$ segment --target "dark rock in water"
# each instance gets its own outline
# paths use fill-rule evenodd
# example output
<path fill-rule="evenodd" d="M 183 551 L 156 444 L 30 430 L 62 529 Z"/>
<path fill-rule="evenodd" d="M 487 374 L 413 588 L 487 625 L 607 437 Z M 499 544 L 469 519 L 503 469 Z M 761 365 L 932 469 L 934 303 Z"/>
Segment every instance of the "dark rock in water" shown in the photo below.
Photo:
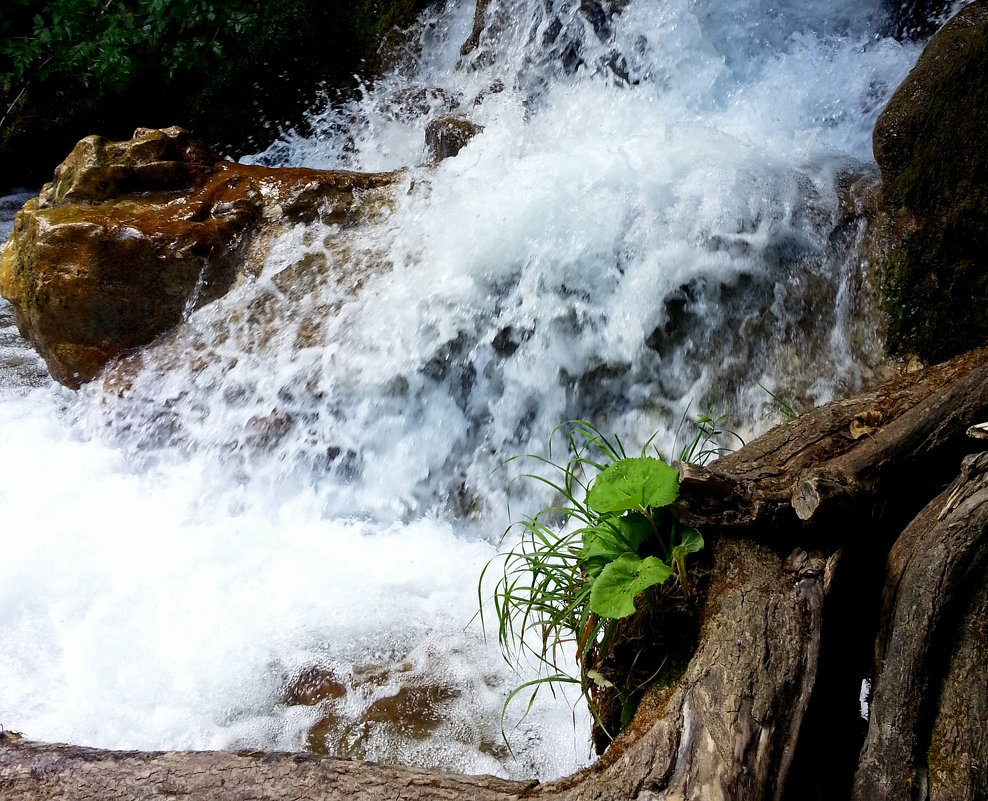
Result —
<path fill-rule="evenodd" d="M 74 389 L 94 377 L 109 360 L 129 349 L 143 345 L 179 323 L 188 312 L 221 296 L 231 287 L 249 251 L 257 262 L 268 238 L 284 224 L 318 219 L 340 223 L 373 207 L 373 191 L 390 185 L 396 174 L 365 174 L 243 165 L 218 160 L 212 151 L 180 128 L 162 130 L 139 129 L 130 141 L 114 143 L 97 136 L 82 140 L 58 169 L 53 180 L 17 214 L 13 233 L 0 261 L 0 293 L 13 304 L 19 329 L 41 354 L 55 379 Z M 357 211 L 356 191 L 364 192 Z"/>
<path fill-rule="evenodd" d="M 425 131 L 425 142 L 432 160 L 439 161 L 454 156 L 475 136 L 482 131 L 482 127 L 459 115 L 444 115 L 429 122 Z"/>
<path fill-rule="evenodd" d="M 319 707 L 319 719 L 307 730 L 306 749 L 322 755 L 330 754 L 350 758 L 366 758 L 371 741 L 386 740 L 391 746 L 425 740 L 444 726 L 451 727 L 453 705 L 462 695 L 462 690 L 442 679 L 422 674 L 409 661 L 387 665 L 356 665 L 351 677 L 344 682 L 332 670 L 316 665 L 308 667 L 288 682 L 283 692 L 284 704 Z M 471 726 L 454 725 L 458 736 L 474 737 Z"/>
<path fill-rule="evenodd" d="M 613 38 L 612 23 L 613 15 L 623 12 L 629 0 L 580 0 L 577 10 L 582 22 L 575 25 L 568 24 L 565 15 L 551 3 L 546 2 L 544 8 L 546 19 L 541 27 L 541 49 L 551 62 L 558 63 L 566 74 L 571 74 L 585 64 L 582 35 L 587 25 L 600 43 L 609 43 Z M 489 0 L 477 0 L 471 31 L 460 51 L 462 58 L 459 66 L 482 66 L 490 63 L 498 57 L 488 43 L 496 41 L 510 21 L 510 12 L 505 3 L 493 3 Z M 597 66 L 610 71 L 622 81 L 629 81 L 627 66 L 616 51 Z"/>
<path fill-rule="evenodd" d="M 311 666 L 295 677 L 285 689 L 285 703 L 289 705 L 300 705 L 313 706 L 327 699 L 339 699 L 345 697 L 347 691 L 345 685 L 336 678 L 330 670 L 317 666 Z"/>
<path fill-rule="evenodd" d="M 533 332 L 533 329 L 523 329 L 512 326 L 506 326 L 498 331 L 491 343 L 496 353 L 505 358 L 513 355 L 524 341 L 530 338 Z"/>
<path fill-rule="evenodd" d="M 480 42 L 481 37 L 485 29 L 488 25 L 487 14 L 490 4 L 490 0 L 476 0 L 472 27 L 469 36 L 462 46 L 460 52 L 462 56 L 468 56 L 476 50 Z"/>
<path fill-rule="evenodd" d="M 931 41 L 913 71 L 901 85 L 878 120 L 874 133 L 874 150 L 882 175 L 882 192 L 889 216 L 892 243 L 884 271 L 886 300 L 893 319 L 892 344 L 902 353 L 913 353 L 933 363 L 988 342 L 988 182 L 988 0 L 978 0 L 964 8 Z"/>

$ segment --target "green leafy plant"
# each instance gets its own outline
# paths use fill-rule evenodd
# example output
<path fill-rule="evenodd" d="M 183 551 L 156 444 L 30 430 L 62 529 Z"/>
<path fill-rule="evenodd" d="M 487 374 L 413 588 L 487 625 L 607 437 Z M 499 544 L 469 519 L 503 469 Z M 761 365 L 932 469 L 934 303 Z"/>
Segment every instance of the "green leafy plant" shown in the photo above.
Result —
<path fill-rule="evenodd" d="M 775 403 L 778 414 L 782 417 L 783 421 L 789 421 L 798 417 L 800 413 L 794 403 L 788 402 L 780 396 L 766 387 L 761 383 L 757 381 L 757 386 L 770 396 Z"/>
<path fill-rule="evenodd" d="M 81 88 L 96 85 L 115 93 L 124 92 L 143 69 L 171 79 L 180 74 L 191 75 L 213 69 L 241 35 L 247 32 L 258 18 L 257 8 L 247 0 L 8 0 L 9 10 L 0 21 L 0 97 L 13 98 L 0 116 L 0 125 L 31 82 L 43 82 L 53 76 L 67 77 Z"/>
<path fill-rule="evenodd" d="M 621 640 L 621 628 L 644 605 L 661 612 L 689 601 L 695 591 L 687 568 L 689 556 L 703 548 L 703 538 L 697 530 L 679 524 L 669 509 L 678 497 L 678 471 L 657 456 L 647 456 L 648 442 L 638 455 L 629 457 L 618 437 L 607 438 L 585 420 L 568 423 L 566 462 L 558 463 L 549 458 L 531 457 L 557 474 L 555 478 L 533 473 L 525 475 L 554 489 L 561 502 L 521 521 L 521 540 L 486 566 L 479 585 L 496 561 L 503 567 L 493 592 L 500 646 L 510 664 L 526 656 L 533 657 L 547 675 L 516 687 L 505 701 L 504 710 L 520 693 L 532 689 L 530 705 L 541 685 L 563 683 L 579 684 L 598 722 L 602 727 L 601 696 L 614 692 L 620 698 L 622 725 L 631 718 L 640 685 L 612 672 L 612 657 Z M 700 417 L 697 435 L 681 454 L 707 460 L 721 450 L 711 444 L 724 418 Z M 574 677 L 561 667 L 568 649 L 574 648 L 580 674 Z"/>

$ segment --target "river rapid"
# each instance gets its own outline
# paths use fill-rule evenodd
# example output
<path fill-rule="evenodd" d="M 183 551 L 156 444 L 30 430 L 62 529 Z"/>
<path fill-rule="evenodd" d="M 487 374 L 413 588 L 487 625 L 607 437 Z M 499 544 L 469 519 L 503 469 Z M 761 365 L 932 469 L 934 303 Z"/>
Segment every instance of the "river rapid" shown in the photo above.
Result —
<path fill-rule="evenodd" d="M 551 500 L 523 483 L 507 484 L 524 468 L 506 458 L 545 451 L 551 431 L 565 420 L 586 419 L 634 444 L 650 437 L 672 457 L 682 417 L 709 410 L 732 415 L 730 426 L 746 437 L 779 421 L 775 393 L 801 409 L 859 389 L 881 372 L 884 359 L 864 266 L 853 250 L 859 228 L 841 204 L 842 176 L 874 172 L 869 139 L 876 115 L 918 57 L 920 45 L 893 41 L 880 0 L 631 1 L 621 12 L 575 0 L 491 0 L 487 27 L 472 51 L 460 54 L 473 23 L 473 3 L 453 1 L 424 15 L 381 79 L 348 106 L 318 110 L 253 162 L 376 171 L 408 167 L 391 204 L 354 229 L 308 227 L 287 232 L 256 275 L 114 374 L 75 393 L 53 384 L 13 328 L 9 306 L 0 309 L 0 724 L 36 739 L 114 748 L 304 748 L 317 721 L 331 734 L 330 751 L 382 761 L 545 779 L 565 774 L 589 762 L 589 719 L 578 699 L 542 693 L 527 716 L 511 707 L 505 724 L 511 751 L 501 743 L 501 706 L 508 690 L 535 675 L 531 667 L 512 673 L 476 620 L 479 575 L 509 523 Z M 484 129 L 455 157 L 429 167 L 423 136 L 427 121 L 449 111 L 465 114 Z M 285 688 L 307 671 L 334 683 L 331 698 L 311 707 Z M 284 270 L 306 258 L 326 265 L 323 279 L 287 288 Z"/>

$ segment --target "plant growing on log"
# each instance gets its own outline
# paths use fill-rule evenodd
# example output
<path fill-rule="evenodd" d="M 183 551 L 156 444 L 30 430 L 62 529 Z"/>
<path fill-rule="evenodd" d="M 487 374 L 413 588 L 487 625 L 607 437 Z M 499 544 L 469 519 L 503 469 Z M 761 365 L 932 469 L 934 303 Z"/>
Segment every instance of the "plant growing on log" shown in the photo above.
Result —
<path fill-rule="evenodd" d="M 686 559 L 704 546 L 699 531 L 679 524 L 668 509 L 678 496 L 678 471 L 660 458 L 646 455 L 648 442 L 637 457 L 629 457 L 618 437 L 609 438 L 585 421 L 573 421 L 567 439 L 568 460 L 560 465 L 550 458 L 532 457 L 560 474 L 559 481 L 532 473 L 526 476 L 548 485 L 560 496 L 561 502 L 521 521 L 522 537 L 516 545 L 500 556 L 503 571 L 494 592 L 499 641 L 505 658 L 511 665 L 524 654 L 534 657 L 548 675 L 520 685 L 507 696 L 503 711 L 522 691 L 533 689 L 529 707 L 543 684 L 578 683 L 599 726 L 604 730 L 600 702 L 607 690 L 620 697 L 622 726 L 629 722 L 637 704 L 639 685 L 627 686 L 622 677 L 606 675 L 606 662 L 611 654 L 620 622 L 634 615 L 641 602 L 661 608 L 690 598 L 693 593 Z M 724 418 L 699 417 L 697 434 L 680 455 L 706 460 L 720 452 L 710 444 Z M 580 673 L 576 678 L 560 667 L 564 652 L 574 644 Z M 492 559 L 480 577 L 482 584 Z"/>

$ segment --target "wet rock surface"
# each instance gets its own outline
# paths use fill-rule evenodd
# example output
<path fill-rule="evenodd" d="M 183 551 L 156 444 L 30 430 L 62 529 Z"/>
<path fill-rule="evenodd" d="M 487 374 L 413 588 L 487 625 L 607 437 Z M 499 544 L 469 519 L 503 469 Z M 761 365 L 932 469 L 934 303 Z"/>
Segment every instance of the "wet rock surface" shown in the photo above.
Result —
<path fill-rule="evenodd" d="M 455 156 L 475 136 L 482 131 L 483 127 L 459 115 L 450 114 L 442 116 L 428 123 L 425 133 L 426 146 L 431 158 L 436 161 Z"/>
<path fill-rule="evenodd" d="M 478 742 L 483 752 L 500 757 L 504 757 L 504 748 L 489 721 L 458 720 L 454 711 L 463 705 L 464 688 L 441 670 L 438 655 L 432 654 L 427 671 L 412 661 L 399 659 L 380 665 L 357 665 L 350 669 L 315 664 L 307 667 L 286 682 L 282 695 L 282 704 L 310 707 L 317 716 L 305 733 L 305 749 L 314 753 L 357 759 L 381 758 L 381 754 L 401 754 L 401 761 L 428 761 L 417 754 L 424 754 L 437 733 L 445 734 L 454 753 L 457 744 Z M 431 752 L 430 760 L 449 758 Z"/>
<path fill-rule="evenodd" d="M 913 71 L 898 89 L 877 121 L 874 133 L 874 152 L 882 173 L 882 195 L 887 211 L 891 245 L 885 264 L 886 300 L 893 320 L 892 343 L 903 354 L 915 354 L 929 362 L 939 361 L 988 342 L 988 317 L 983 313 L 988 300 L 988 2 L 977 0 L 964 8 L 933 38 Z"/>
<path fill-rule="evenodd" d="M 223 295 L 263 252 L 265 237 L 295 223 L 316 220 L 343 224 L 361 213 L 369 198 L 393 182 L 395 174 L 366 174 L 243 165 L 217 159 L 214 153 L 180 128 L 138 130 L 130 141 L 114 143 L 96 136 L 83 139 L 56 171 L 53 180 L 17 214 L 13 232 L 0 261 L 0 293 L 12 303 L 19 329 L 44 358 L 54 379 L 74 389 L 94 377 L 111 358 L 146 343 L 178 324 L 190 311 Z"/>

